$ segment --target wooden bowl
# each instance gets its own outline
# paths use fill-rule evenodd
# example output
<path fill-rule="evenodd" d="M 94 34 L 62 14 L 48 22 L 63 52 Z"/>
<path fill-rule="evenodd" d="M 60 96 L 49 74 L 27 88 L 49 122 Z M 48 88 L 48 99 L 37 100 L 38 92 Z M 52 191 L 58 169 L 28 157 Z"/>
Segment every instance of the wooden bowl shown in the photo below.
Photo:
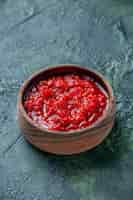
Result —
<path fill-rule="evenodd" d="M 24 83 L 21 87 L 19 92 L 17 108 L 18 112 L 18 119 L 19 125 L 26 139 L 32 144 L 41 150 L 57 154 L 73 154 L 82 152 L 90 149 L 101 143 L 106 136 L 108 135 L 111 130 L 114 123 L 115 113 L 115 100 L 113 94 L 112 88 L 109 84 L 101 74 L 89 68 L 71 64 L 64 64 L 55 66 L 45 68 L 38 72 L 34 74 L 27 80 Z M 24 108 L 23 104 L 26 93 L 31 86 L 35 84 L 40 80 L 48 77 L 52 75 L 60 74 L 66 72 L 74 72 L 77 71 L 82 74 L 86 74 L 100 84 L 107 94 L 109 99 L 107 108 L 102 117 L 89 127 L 78 130 L 70 131 L 69 132 L 51 131 L 41 127 L 34 122 L 27 114 Z"/>

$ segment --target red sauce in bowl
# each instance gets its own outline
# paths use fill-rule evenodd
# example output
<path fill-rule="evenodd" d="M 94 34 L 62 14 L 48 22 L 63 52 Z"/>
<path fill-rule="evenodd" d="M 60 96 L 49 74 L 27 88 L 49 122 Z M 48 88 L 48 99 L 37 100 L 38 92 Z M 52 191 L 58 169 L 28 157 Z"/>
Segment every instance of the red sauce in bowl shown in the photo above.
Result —
<path fill-rule="evenodd" d="M 99 119 L 103 114 L 105 110 L 107 105 L 107 101 L 108 97 L 104 91 L 95 81 L 91 79 L 87 76 L 76 74 L 68 74 L 64 75 L 59 75 L 51 77 L 46 80 L 41 80 L 38 84 L 34 85 L 27 95 L 24 101 L 24 106 L 26 111 L 30 118 L 34 121 L 41 126 L 46 128 L 50 130 L 59 131 L 67 131 L 79 129 L 87 127 L 91 125 Z"/>

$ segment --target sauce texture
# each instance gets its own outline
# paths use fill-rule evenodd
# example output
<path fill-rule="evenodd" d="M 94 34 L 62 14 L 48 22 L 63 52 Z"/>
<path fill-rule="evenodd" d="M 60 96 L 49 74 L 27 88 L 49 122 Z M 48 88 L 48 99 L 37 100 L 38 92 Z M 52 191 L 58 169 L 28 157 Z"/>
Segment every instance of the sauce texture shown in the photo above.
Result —
<path fill-rule="evenodd" d="M 46 80 L 42 80 L 37 84 L 32 87 L 28 92 L 25 98 L 24 103 L 24 107 L 27 113 L 32 120 L 36 122 L 39 126 L 44 127 L 50 130 L 57 131 L 69 131 L 84 128 L 89 126 L 96 122 L 103 114 L 105 110 L 107 105 L 107 101 L 108 97 L 102 88 L 94 81 L 87 76 L 76 74 L 67 74 L 65 75 L 59 75 L 50 77 Z"/>

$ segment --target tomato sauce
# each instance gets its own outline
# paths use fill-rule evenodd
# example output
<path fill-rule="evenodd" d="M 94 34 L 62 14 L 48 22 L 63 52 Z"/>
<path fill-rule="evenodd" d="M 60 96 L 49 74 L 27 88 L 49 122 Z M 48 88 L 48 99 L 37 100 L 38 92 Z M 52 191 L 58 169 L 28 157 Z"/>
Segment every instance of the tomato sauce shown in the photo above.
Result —
<path fill-rule="evenodd" d="M 108 97 L 102 88 L 93 80 L 86 76 L 81 75 L 77 74 L 68 74 L 64 75 L 59 75 L 51 77 L 46 80 L 42 80 L 37 84 L 33 86 L 28 93 L 24 101 L 24 106 L 26 111 L 30 118 L 34 121 L 41 126 L 46 128 L 50 130 L 59 131 L 67 131 L 79 129 L 87 127 L 91 125 L 97 121 L 103 114 L 105 110 L 107 105 L 107 101 Z"/>

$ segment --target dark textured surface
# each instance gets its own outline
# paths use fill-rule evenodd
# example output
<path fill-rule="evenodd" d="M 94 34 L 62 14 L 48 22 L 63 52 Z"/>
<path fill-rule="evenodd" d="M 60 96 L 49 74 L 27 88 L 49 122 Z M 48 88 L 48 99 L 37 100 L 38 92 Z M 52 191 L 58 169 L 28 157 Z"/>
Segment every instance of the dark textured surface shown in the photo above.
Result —
<path fill-rule="evenodd" d="M 63 1 L 51 0 L 47 1 L 43 0 L 1 0 L 0 3 L 0 200 L 66 200 L 70 199 L 75 200 L 133 200 L 133 134 L 133 72 L 133 17 L 131 16 L 133 8 L 133 2 L 129 0 L 74 0 Z M 115 127 L 109 137 L 99 146 L 93 150 L 80 155 L 65 157 L 59 157 L 38 151 L 26 142 L 21 135 L 17 124 L 16 109 L 16 99 L 19 87 L 23 81 L 33 72 L 42 67 L 58 63 L 76 63 L 86 65 L 96 69 L 105 75 L 112 85 L 117 99 L 117 114 Z"/>

